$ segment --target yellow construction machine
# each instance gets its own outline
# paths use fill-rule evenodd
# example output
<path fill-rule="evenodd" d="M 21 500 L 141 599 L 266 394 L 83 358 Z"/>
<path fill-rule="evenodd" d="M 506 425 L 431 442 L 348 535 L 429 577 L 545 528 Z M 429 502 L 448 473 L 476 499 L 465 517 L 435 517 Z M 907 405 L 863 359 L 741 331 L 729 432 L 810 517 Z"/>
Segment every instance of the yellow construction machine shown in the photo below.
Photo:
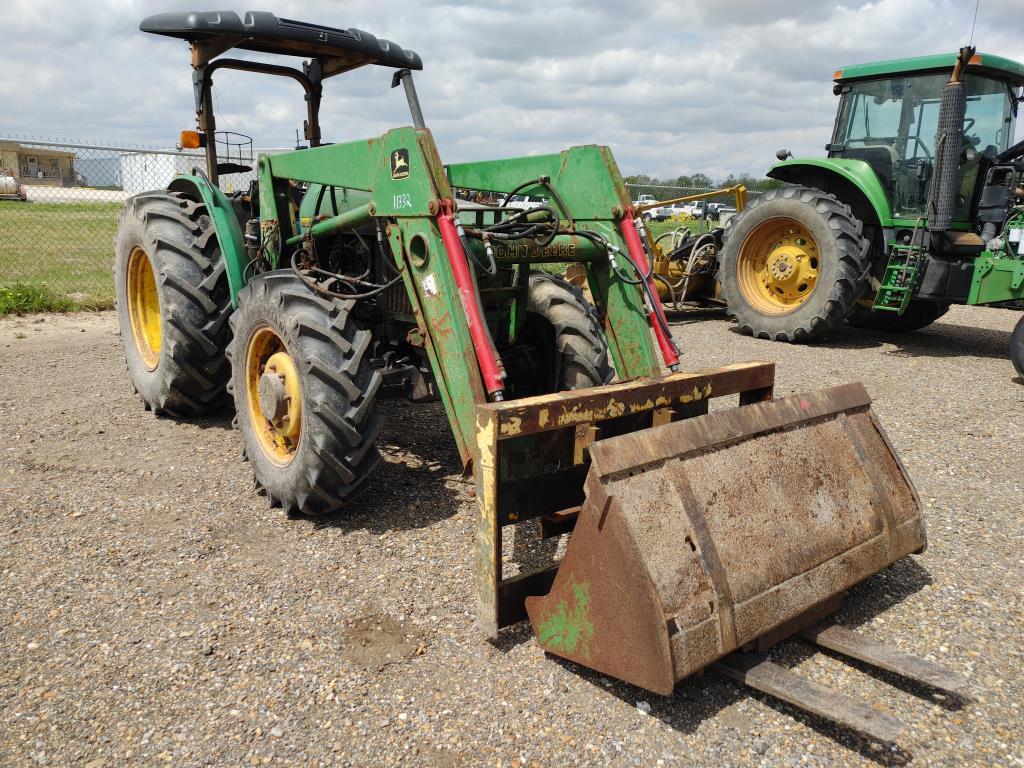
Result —
<path fill-rule="evenodd" d="M 675 198 L 636 205 L 635 209 L 639 214 L 639 227 L 652 254 L 652 286 L 666 311 L 681 311 L 686 303 L 724 307 L 725 303 L 720 299 L 717 279 L 718 257 L 723 245 L 723 228 L 729 217 L 743 212 L 747 203 L 747 189 L 743 184 Z M 591 301 L 582 264 L 569 264 L 564 277 L 571 283 L 581 288 Z M 733 197 L 732 206 L 718 211 L 709 207 L 693 212 L 686 205 L 727 196 Z M 650 230 L 663 228 L 662 222 L 669 223 L 670 229 L 655 233 Z"/>

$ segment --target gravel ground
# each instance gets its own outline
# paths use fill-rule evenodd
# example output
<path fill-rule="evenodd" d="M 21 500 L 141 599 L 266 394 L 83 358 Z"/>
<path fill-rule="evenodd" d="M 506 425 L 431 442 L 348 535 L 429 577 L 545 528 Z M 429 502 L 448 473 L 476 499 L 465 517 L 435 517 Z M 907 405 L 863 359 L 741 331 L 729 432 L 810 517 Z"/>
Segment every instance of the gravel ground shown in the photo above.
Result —
<path fill-rule="evenodd" d="M 850 330 L 814 348 L 772 344 L 740 336 L 715 312 L 690 316 L 674 324 L 690 368 L 751 359 L 778 360 L 778 394 L 863 379 L 925 502 L 930 545 L 925 555 L 906 559 L 854 590 L 838 617 L 844 624 L 970 675 L 973 700 L 962 707 L 790 640 L 771 651 L 776 662 L 899 714 L 911 726 L 902 752 L 882 749 L 712 674 L 683 682 L 665 699 L 544 656 L 525 628 L 510 631 L 495 645 L 482 640 L 472 622 L 472 486 L 462 478 L 441 407 L 388 403 L 383 466 L 356 510 L 324 525 L 288 520 L 255 493 L 228 416 L 184 424 L 145 413 L 129 391 L 112 314 L 0 320 L 0 513 L 5 531 L 0 546 L 0 765 L 391 765 L 844 765 L 910 763 L 917 765 L 1024 765 L 1022 520 L 1024 389 L 1006 358 L 1014 312 L 957 308 L 927 331 L 897 338 Z"/>

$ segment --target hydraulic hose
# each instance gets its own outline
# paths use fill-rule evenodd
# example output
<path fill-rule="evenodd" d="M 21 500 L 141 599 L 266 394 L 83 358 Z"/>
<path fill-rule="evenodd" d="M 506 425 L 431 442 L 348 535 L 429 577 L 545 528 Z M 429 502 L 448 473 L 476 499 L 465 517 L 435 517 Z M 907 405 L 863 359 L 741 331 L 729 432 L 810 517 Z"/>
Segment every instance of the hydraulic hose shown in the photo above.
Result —
<path fill-rule="evenodd" d="M 475 350 L 488 393 L 493 394 L 503 388 L 504 373 L 485 321 L 474 320 L 470 304 L 476 304 L 478 317 L 483 317 L 471 259 L 485 272 L 494 274 L 495 264 L 488 240 L 516 240 L 533 239 L 540 247 L 551 243 L 558 234 L 572 234 L 588 239 L 604 248 L 608 254 L 610 265 L 618 279 L 627 284 L 638 286 L 643 290 L 648 306 L 648 316 L 664 361 L 671 372 L 679 369 L 679 351 L 674 342 L 654 282 L 653 267 L 637 228 L 644 225 L 634 220 L 632 208 L 628 208 L 620 226 L 628 249 L 623 252 L 598 233 L 577 229 L 566 205 L 546 176 L 519 185 L 506 195 L 499 208 L 503 209 L 510 198 L 521 190 L 543 185 L 559 210 L 552 206 L 543 204 L 514 214 L 488 227 L 464 229 L 450 212 L 450 203 L 439 218 L 442 234 L 469 319 Z M 490 264 L 480 264 L 467 245 L 466 236 L 483 240 Z M 616 254 L 623 256 L 638 276 L 634 279 L 622 272 L 616 262 Z M 547 221 L 528 221 L 528 217 L 542 212 L 551 216 Z M 562 229 L 559 212 L 567 218 L 568 227 Z M 451 228 L 451 244 L 446 234 L 446 228 Z M 465 255 L 460 259 L 456 254 L 459 249 Z"/>
<path fill-rule="evenodd" d="M 402 279 L 400 274 L 384 284 L 377 284 L 365 280 L 360 276 L 350 276 L 333 273 L 315 266 L 304 269 L 299 266 L 298 257 L 303 251 L 297 249 L 293 252 L 290 262 L 293 272 L 310 290 L 321 295 L 332 298 L 354 300 L 372 298 L 397 285 Z M 337 282 L 351 290 L 345 292 L 329 290 L 325 285 L 310 276 L 315 273 L 324 276 L 327 283 Z M 368 288 L 361 293 L 357 288 Z"/>
<path fill-rule="evenodd" d="M 537 245 L 542 247 L 550 244 L 560 232 L 560 217 L 555 209 L 546 205 L 539 205 L 525 210 L 518 210 L 506 218 L 492 225 L 480 228 L 470 228 L 466 230 L 469 236 L 479 239 L 489 238 L 495 240 L 516 240 L 533 239 Z M 538 213 L 547 213 L 551 218 L 544 220 L 530 220 L 530 216 L 536 219 Z"/>
<path fill-rule="evenodd" d="M 522 183 L 506 194 L 499 207 L 506 208 L 509 200 L 522 190 L 537 186 L 541 186 L 546 189 L 561 211 L 561 215 L 565 217 L 568 221 L 570 230 L 575 230 L 575 222 L 568 207 L 552 183 L 549 176 L 541 176 L 536 179 Z M 530 211 L 540 208 L 547 208 L 547 206 L 537 206 Z"/>
<path fill-rule="evenodd" d="M 693 274 L 694 265 L 697 263 L 703 249 L 708 248 L 714 249 L 715 245 L 715 237 L 709 232 L 700 236 L 692 246 L 687 262 L 684 278 L 681 282 L 681 300 L 685 301 L 686 293 L 689 282 Z M 705 239 L 709 239 L 709 243 L 702 245 L 702 243 Z"/>
<path fill-rule="evenodd" d="M 619 280 L 626 284 L 640 287 L 651 307 L 661 300 L 657 296 L 656 291 L 652 291 L 652 280 L 663 279 L 653 273 L 653 268 L 649 267 L 645 271 L 633 260 L 628 252 L 623 252 L 598 233 L 585 230 L 578 230 L 574 234 L 587 239 L 604 248 L 608 256 L 611 268 Z M 667 337 L 671 338 L 671 332 L 663 314 L 659 315 L 650 312 L 649 317 L 656 328 L 660 328 Z M 637 275 L 637 278 L 631 278 L 618 267 L 615 258 L 616 254 L 621 255 Z M 673 349 L 678 353 L 673 343 Z"/>

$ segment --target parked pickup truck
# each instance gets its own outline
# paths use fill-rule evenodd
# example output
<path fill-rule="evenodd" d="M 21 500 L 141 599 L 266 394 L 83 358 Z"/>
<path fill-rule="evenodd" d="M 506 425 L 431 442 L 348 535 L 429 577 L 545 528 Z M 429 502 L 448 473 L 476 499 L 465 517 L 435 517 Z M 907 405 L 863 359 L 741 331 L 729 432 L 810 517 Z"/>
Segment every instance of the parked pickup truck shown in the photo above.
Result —
<path fill-rule="evenodd" d="M 707 200 L 698 200 L 686 203 L 682 210 L 687 213 L 698 219 L 704 218 L 707 211 Z"/>
<path fill-rule="evenodd" d="M 687 213 L 686 208 L 686 204 L 677 202 L 673 204 L 662 206 L 652 211 L 654 215 L 652 218 L 657 221 L 661 221 L 666 220 L 683 213 Z"/>

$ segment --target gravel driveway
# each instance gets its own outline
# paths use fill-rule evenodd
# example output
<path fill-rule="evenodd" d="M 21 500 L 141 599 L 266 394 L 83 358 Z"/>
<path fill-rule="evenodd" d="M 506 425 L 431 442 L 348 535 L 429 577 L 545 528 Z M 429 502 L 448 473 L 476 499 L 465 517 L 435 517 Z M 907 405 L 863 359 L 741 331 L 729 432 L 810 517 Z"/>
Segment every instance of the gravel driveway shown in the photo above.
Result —
<path fill-rule="evenodd" d="M 773 344 L 740 336 L 715 312 L 691 316 L 674 324 L 689 368 L 753 359 L 778 360 L 778 395 L 853 380 L 863 380 L 925 503 L 930 547 L 855 588 L 838 617 L 842 623 L 970 675 L 973 700 L 961 707 L 790 640 L 772 650 L 773 659 L 815 680 L 852 693 L 902 716 L 910 726 L 905 753 L 882 749 L 710 673 L 681 683 L 672 699 L 659 697 L 544 656 L 524 626 L 491 645 L 480 637 L 471 618 L 474 503 L 471 484 L 462 478 L 441 407 L 388 402 L 383 466 L 351 513 L 322 525 L 287 519 L 255 493 L 228 415 L 188 424 L 155 418 L 132 396 L 111 314 L 0 320 L 0 515 L 0 766 L 242 765 L 795 765 L 1024 765 L 1023 454 L 1024 390 L 1006 356 L 1016 313 L 958 307 L 927 331 L 897 338 L 850 330 L 813 348 Z"/>

